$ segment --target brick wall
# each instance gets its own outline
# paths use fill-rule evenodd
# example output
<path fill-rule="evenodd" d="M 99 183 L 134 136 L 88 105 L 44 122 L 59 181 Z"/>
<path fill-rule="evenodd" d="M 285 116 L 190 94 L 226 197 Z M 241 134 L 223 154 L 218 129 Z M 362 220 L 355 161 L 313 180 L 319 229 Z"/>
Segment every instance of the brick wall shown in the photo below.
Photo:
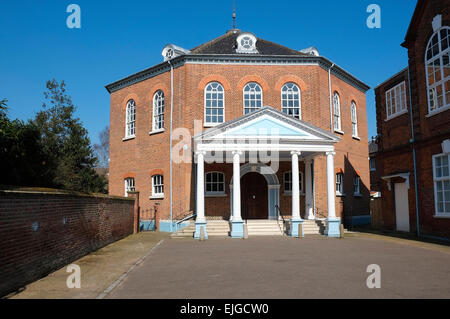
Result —
<path fill-rule="evenodd" d="M 211 81 L 219 81 L 225 89 L 225 121 L 230 121 L 243 115 L 243 87 L 247 82 L 256 81 L 263 87 L 263 103 L 281 111 L 281 86 L 288 82 L 295 82 L 301 89 L 302 119 L 322 129 L 330 131 L 330 114 L 328 72 L 319 66 L 235 65 L 186 64 L 174 69 L 174 86 L 173 119 L 170 118 L 170 71 L 111 93 L 110 134 L 110 163 L 109 190 L 112 195 L 122 195 L 124 191 L 124 179 L 129 172 L 135 174 L 135 187 L 141 193 L 140 206 L 145 210 L 149 210 L 158 202 L 162 221 L 170 218 L 170 171 L 169 148 L 170 142 L 169 129 L 171 120 L 174 128 L 186 128 L 193 136 L 195 120 L 204 121 L 204 88 Z M 336 199 L 338 217 L 365 215 L 369 214 L 369 191 L 370 187 L 366 98 L 364 93 L 332 74 L 332 91 L 338 91 L 341 100 L 342 134 L 335 133 L 342 139 L 336 145 L 335 167 L 344 171 L 346 196 Z M 179 164 L 173 163 L 173 216 L 182 216 L 195 209 L 195 170 L 193 164 Z M 321 212 L 327 213 L 326 156 L 319 156 L 314 159 L 315 192 L 316 208 Z M 232 171 L 224 165 L 220 170 L 226 174 L 226 198 L 209 198 L 205 200 L 206 216 L 230 215 L 229 183 Z M 152 129 L 152 107 L 153 95 L 158 90 L 163 90 L 165 97 L 165 131 L 157 134 L 149 134 Z M 136 138 L 124 141 L 126 104 L 129 99 L 136 100 Z M 163 172 L 165 193 L 164 199 L 151 199 L 151 176 L 154 169 Z M 352 138 L 351 113 L 351 101 L 356 101 L 357 109 L 359 139 Z M 353 196 L 353 179 L 356 174 L 360 174 L 362 198 Z M 289 212 L 290 198 L 280 194 L 281 204 Z"/>
<path fill-rule="evenodd" d="M 413 146 L 416 151 L 417 175 L 417 189 L 420 234 L 450 238 L 450 219 L 435 217 L 434 183 L 433 178 L 432 155 L 443 153 L 441 143 L 445 140 L 450 138 L 450 109 L 436 114 L 429 116 L 427 85 L 425 67 L 425 53 L 427 45 L 434 32 L 432 25 L 432 21 L 437 14 L 442 15 L 442 26 L 450 26 L 450 0 L 435 1 L 419 0 L 405 41 L 402 45 L 408 49 L 408 64 L 410 69 L 411 101 L 408 95 L 408 113 L 387 121 L 386 118 L 385 91 L 404 80 L 408 84 L 407 69 L 388 80 L 375 90 L 377 110 L 377 126 L 380 137 L 380 150 L 377 156 L 379 163 L 380 176 L 384 176 L 401 171 L 410 173 L 410 188 L 408 192 L 410 227 L 412 232 L 417 231 L 417 215 L 414 185 L 414 173 Z M 382 195 L 383 227 L 389 229 L 396 229 L 395 204 L 395 192 L 388 189 L 386 182 L 380 181 Z M 413 117 L 415 141 L 411 143 L 411 109 Z"/>
<path fill-rule="evenodd" d="M 40 278 L 74 261 L 87 254 L 133 233 L 134 213 L 134 199 L 103 196 L 93 196 L 54 192 L 34 192 L 4 191 L 0 190 L 0 297 Z"/>

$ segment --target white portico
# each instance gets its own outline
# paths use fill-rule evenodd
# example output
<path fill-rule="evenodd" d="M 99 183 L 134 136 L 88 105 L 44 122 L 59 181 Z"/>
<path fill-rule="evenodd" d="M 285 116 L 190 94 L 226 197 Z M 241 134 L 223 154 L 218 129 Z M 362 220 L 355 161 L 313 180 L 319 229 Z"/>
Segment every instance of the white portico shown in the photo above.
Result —
<path fill-rule="evenodd" d="M 243 177 L 252 172 L 261 174 L 267 182 L 267 201 L 268 219 L 275 219 L 279 218 L 276 208 L 280 206 L 280 183 L 276 175 L 280 162 L 290 162 L 292 175 L 292 215 L 290 221 L 289 234 L 294 237 L 303 237 L 298 232 L 299 226 L 303 221 L 300 210 L 299 161 L 305 162 L 305 207 L 304 218 L 314 219 L 313 202 L 312 164 L 314 157 L 325 154 L 327 159 L 328 236 L 333 237 L 339 236 L 340 219 L 336 218 L 335 197 L 334 144 L 338 142 L 339 138 L 324 130 L 280 112 L 270 107 L 265 107 L 229 122 L 216 126 L 194 137 L 197 187 L 196 192 L 197 199 L 196 210 L 197 214 L 195 238 L 200 238 L 201 229 L 207 239 L 207 221 L 205 217 L 205 168 L 205 163 L 233 163 L 233 176 L 229 186 L 231 190 L 230 207 L 231 237 L 236 238 L 243 238 L 244 234 L 243 227 L 244 222 L 241 213 L 241 181 Z"/>

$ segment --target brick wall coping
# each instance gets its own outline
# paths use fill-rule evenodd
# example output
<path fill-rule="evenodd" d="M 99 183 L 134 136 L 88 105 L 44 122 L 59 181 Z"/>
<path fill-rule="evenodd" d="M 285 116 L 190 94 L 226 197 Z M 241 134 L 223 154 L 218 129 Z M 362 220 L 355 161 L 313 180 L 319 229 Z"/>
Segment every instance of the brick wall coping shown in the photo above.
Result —
<path fill-rule="evenodd" d="M 84 197 L 101 198 L 112 199 L 130 201 L 134 201 L 134 198 L 123 197 L 96 193 L 85 193 L 74 191 L 62 190 L 47 188 L 20 187 L 16 187 L 0 186 L 0 194 L 37 194 L 48 195 L 71 196 L 77 196 Z"/>

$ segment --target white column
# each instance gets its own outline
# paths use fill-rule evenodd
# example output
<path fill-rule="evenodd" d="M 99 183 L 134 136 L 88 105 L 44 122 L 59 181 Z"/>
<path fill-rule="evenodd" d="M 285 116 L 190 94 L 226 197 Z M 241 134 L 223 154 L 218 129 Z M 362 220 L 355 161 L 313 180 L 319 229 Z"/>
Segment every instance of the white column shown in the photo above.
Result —
<path fill-rule="evenodd" d="M 300 153 L 302 152 L 295 151 L 291 152 L 292 160 L 292 219 L 295 220 L 299 220 L 301 219 L 300 212 L 300 200 L 299 177 L 299 161 L 298 161 Z"/>
<path fill-rule="evenodd" d="M 330 219 L 336 218 L 336 210 L 335 206 L 336 194 L 335 192 L 336 188 L 335 176 L 334 165 L 334 158 L 335 152 L 328 152 L 326 153 L 327 159 L 327 185 L 328 207 L 328 218 L 332 218 Z"/>
<path fill-rule="evenodd" d="M 197 217 L 196 221 L 201 223 L 206 221 L 205 216 L 204 193 L 204 158 L 205 152 L 198 152 L 196 153 L 197 157 Z"/>
<path fill-rule="evenodd" d="M 239 151 L 234 151 L 232 152 L 233 156 L 233 222 L 237 222 L 242 221 L 241 212 L 241 199 L 240 176 L 240 157 L 243 153 Z"/>
<path fill-rule="evenodd" d="M 311 168 L 312 160 L 308 158 L 305 162 L 305 198 L 306 214 L 305 212 L 306 219 L 310 220 L 314 220 L 313 206 L 312 199 L 313 201 L 312 190 L 312 175 Z"/>

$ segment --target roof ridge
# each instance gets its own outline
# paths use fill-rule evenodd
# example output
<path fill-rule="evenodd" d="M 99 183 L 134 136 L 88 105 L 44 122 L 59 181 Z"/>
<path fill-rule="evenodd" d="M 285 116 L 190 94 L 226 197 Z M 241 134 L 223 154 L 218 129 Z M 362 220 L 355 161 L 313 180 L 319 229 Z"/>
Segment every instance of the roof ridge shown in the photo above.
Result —
<path fill-rule="evenodd" d="M 192 52 L 196 51 L 211 45 L 219 41 L 236 33 L 241 33 L 241 31 L 239 30 L 234 30 L 237 32 L 233 32 L 229 31 L 222 35 L 204 43 L 199 45 L 195 47 L 190 50 Z"/>

